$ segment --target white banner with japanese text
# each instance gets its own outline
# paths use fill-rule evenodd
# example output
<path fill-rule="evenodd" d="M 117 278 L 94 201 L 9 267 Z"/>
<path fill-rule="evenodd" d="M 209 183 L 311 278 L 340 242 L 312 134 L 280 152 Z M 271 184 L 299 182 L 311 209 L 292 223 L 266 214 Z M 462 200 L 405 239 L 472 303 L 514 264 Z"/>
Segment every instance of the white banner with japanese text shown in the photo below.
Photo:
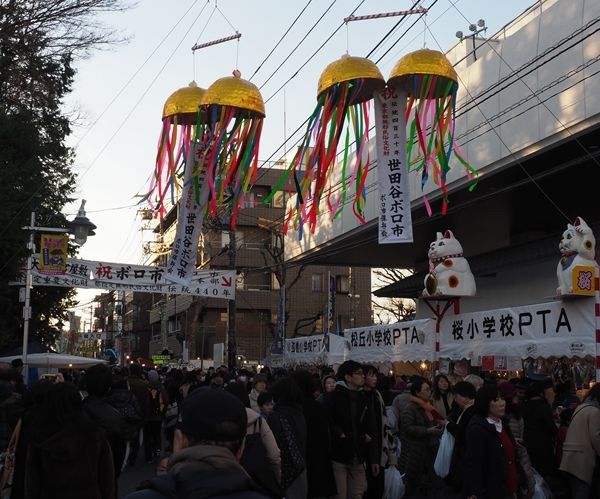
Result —
<path fill-rule="evenodd" d="M 332 365 L 344 362 L 348 357 L 348 346 L 343 337 L 331 333 L 323 335 L 323 334 L 286 339 L 284 346 L 284 363 L 287 365 L 310 364 Z"/>
<path fill-rule="evenodd" d="M 201 144 L 195 141 L 191 146 L 185 165 L 184 184 L 179 209 L 176 233 L 168 263 L 165 278 L 170 281 L 185 286 L 190 285 L 197 263 L 197 255 L 200 236 L 209 196 L 209 189 L 206 180 L 206 168 L 201 168 L 199 174 L 196 170 L 198 154 Z M 197 178 L 193 176 L 197 174 Z"/>
<path fill-rule="evenodd" d="M 580 298 L 531 305 L 455 315 L 447 315 L 441 322 L 441 357 L 454 359 L 496 356 L 518 357 L 524 359 L 529 357 L 576 356 L 596 355 L 594 315 L 594 298 Z"/>
<path fill-rule="evenodd" d="M 235 299 L 235 270 L 194 271 L 189 285 L 179 285 L 166 282 L 164 278 L 167 270 L 163 267 L 156 267 L 75 259 L 67 258 L 66 274 L 58 276 L 50 276 L 41 274 L 39 270 L 39 255 L 34 255 L 31 268 L 33 286 L 55 286 L 144 292 L 163 294 L 193 295 L 226 299 L 231 300 Z M 24 285 L 25 281 L 25 274 L 23 273 L 20 280 L 13 284 Z"/>
<path fill-rule="evenodd" d="M 404 243 L 413 242 L 411 209 L 407 162 L 405 113 L 406 109 L 406 94 L 403 90 L 392 88 L 386 88 L 380 91 L 375 92 L 374 100 L 375 104 L 377 163 L 379 194 L 378 202 L 380 209 L 379 217 L 378 240 L 379 244 Z"/>
<path fill-rule="evenodd" d="M 410 361 L 433 360 L 434 354 L 435 321 L 431 319 L 420 319 L 422 320 L 409 321 L 392 324 L 378 325 L 344 330 L 344 337 L 350 344 L 350 359 L 360 362 L 371 362 L 376 363 L 402 361 Z"/>

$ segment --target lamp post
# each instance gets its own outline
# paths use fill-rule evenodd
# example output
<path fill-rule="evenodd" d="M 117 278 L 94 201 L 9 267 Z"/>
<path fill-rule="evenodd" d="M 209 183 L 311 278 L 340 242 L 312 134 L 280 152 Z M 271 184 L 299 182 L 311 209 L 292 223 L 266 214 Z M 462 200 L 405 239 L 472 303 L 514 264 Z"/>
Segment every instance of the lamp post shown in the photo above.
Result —
<path fill-rule="evenodd" d="M 31 212 L 30 225 L 21 228 L 30 232 L 27 246 L 29 253 L 27 260 L 25 291 L 23 314 L 24 323 L 23 332 L 23 345 L 22 349 L 23 375 L 25 384 L 28 384 L 28 364 L 27 357 L 29 333 L 29 321 L 31 317 L 31 310 L 30 297 L 33 278 L 32 273 L 33 255 L 35 252 L 35 247 L 34 236 L 35 232 L 66 234 L 73 234 L 76 243 L 81 246 L 86 242 L 88 236 L 95 235 L 94 230 L 97 227 L 86 218 L 85 208 L 85 201 L 83 199 L 76 218 L 69 224 L 70 228 L 56 228 L 35 226 L 36 216 L 34 211 Z"/>

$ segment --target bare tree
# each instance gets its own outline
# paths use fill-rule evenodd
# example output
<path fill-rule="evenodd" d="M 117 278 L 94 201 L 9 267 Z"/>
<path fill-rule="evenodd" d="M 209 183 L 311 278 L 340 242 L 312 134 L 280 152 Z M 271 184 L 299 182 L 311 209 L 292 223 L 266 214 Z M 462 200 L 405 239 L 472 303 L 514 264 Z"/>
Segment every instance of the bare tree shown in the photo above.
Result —
<path fill-rule="evenodd" d="M 273 224 L 260 224 L 260 228 L 268 230 L 270 238 L 266 240 L 261 253 L 265 263 L 265 267 L 271 268 L 279 286 L 280 294 L 280 300 L 285 300 L 285 315 L 283 319 L 286 330 L 290 315 L 289 309 L 290 307 L 290 296 L 289 292 L 300 279 L 307 265 L 301 265 L 291 268 L 287 264 L 284 257 L 284 236 L 281 230 L 281 222 Z M 275 336 L 277 323 L 269 323 L 272 335 Z M 295 337 L 299 328 L 297 324 L 294 329 L 294 335 Z M 308 321 L 312 320 L 312 316 Z"/>
<path fill-rule="evenodd" d="M 387 323 L 413 319 L 416 312 L 416 305 L 414 300 L 403 298 L 374 298 L 372 301 L 374 315 L 377 323 Z M 395 283 L 413 274 L 410 269 L 388 268 L 375 268 L 373 272 L 375 284 L 379 285 L 382 287 Z"/>

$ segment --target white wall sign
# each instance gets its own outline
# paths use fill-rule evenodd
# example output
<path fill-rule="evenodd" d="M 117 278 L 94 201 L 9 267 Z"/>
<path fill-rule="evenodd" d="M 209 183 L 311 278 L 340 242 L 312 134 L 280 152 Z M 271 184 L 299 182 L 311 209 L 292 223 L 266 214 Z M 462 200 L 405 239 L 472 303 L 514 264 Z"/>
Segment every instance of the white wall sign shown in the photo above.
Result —
<path fill-rule="evenodd" d="M 344 330 L 344 338 L 349 341 L 351 347 L 349 358 L 361 362 L 381 362 L 433 360 L 434 352 L 435 320 L 429 319 L 415 320 L 386 325 L 380 325 Z"/>
<path fill-rule="evenodd" d="M 594 299 L 590 298 L 583 298 L 575 300 L 569 300 L 456 315 L 445 316 L 441 324 L 441 357 L 456 359 L 480 356 L 512 356 L 521 358 L 534 357 L 595 355 Z"/>
<path fill-rule="evenodd" d="M 379 244 L 413 242 L 411 209 L 407 167 L 405 114 L 406 108 L 406 92 L 389 87 L 375 93 L 376 142 L 377 148 L 377 166 L 379 190 Z"/>

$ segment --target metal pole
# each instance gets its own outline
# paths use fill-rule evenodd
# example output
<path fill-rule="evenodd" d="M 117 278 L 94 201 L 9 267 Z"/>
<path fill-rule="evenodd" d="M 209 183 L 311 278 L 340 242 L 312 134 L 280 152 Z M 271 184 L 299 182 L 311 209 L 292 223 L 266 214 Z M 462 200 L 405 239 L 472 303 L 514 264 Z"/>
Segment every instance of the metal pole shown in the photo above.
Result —
<path fill-rule="evenodd" d="M 27 260 L 25 291 L 25 302 L 23 310 L 24 327 L 23 328 L 23 345 L 22 350 L 23 372 L 23 379 L 25 384 L 28 384 L 28 348 L 29 326 L 29 321 L 31 317 L 30 295 L 32 284 L 32 274 L 33 254 L 35 250 L 34 241 L 35 212 L 31 211 L 30 224 L 31 229 L 27 246 L 29 253 Z"/>
<path fill-rule="evenodd" d="M 234 369 L 236 365 L 237 348 L 236 339 L 236 304 L 235 300 L 228 300 L 228 333 L 227 337 L 228 359 L 228 366 L 230 371 Z M 229 268 L 236 270 L 236 238 L 235 231 L 229 229 Z"/>

